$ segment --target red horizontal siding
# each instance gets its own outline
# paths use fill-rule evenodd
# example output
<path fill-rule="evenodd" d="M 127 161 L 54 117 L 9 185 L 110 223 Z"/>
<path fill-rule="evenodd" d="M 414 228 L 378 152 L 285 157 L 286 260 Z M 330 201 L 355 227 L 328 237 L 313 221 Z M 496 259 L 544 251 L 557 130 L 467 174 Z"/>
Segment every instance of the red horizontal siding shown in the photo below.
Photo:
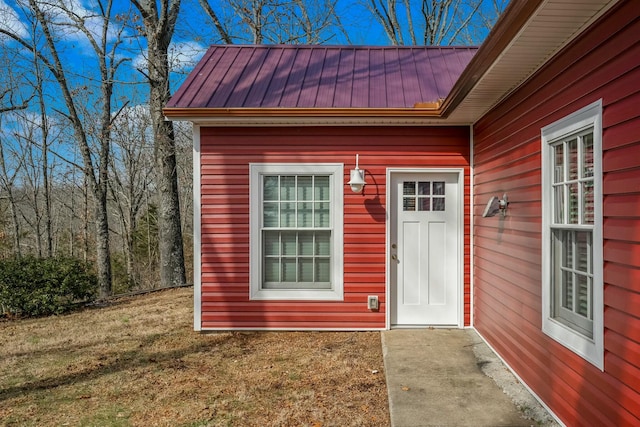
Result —
<path fill-rule="evenodd" d="M 635 1 L 622 1 L 618 5 L 474 126 L 474 224 L 474 325 L 523 379 L 567 425 L 640 425 L 640 108 L 640 22 Z M 604 283 L 605 368 L 602 372 L 541 332 L 541 179 L 540 136 L 541 128 L 599 99 L 603 100 Z M 509 195 L 508 217 L 481 218 L 482 208 L 490 196 L 499 196 L 505 192 Z"/>
<path fill-rule="evenodd" d="M 384 328 L 387 308 L 385 282 L 386 246 L 386 170 L 391 167 L 461 167 L 465 169 L 464 250 L 464 287 L 465 325 L 470 323 L 470 228 L 469 128 L 465 127 L 319 128 L 205 128 L 201 129 L 201 212 L 202 228 L 201 325 L 203 329 L 264 328 L 305 329 L 357 329 Z M 345 163 L 343 182 L 349 181 L 349 170 L 353 167 L 356 153 L 360 153 L 360 166 L 366 170 L 368 183 L 363 194 L 353 194 L 345 184 L 344 191 L 344 301 L 299 302 L 249 300 L 249 163 L 283 162 Z M 367 295 L 379 295 L 380 309 L 374 312 L 367 309 Z"/>

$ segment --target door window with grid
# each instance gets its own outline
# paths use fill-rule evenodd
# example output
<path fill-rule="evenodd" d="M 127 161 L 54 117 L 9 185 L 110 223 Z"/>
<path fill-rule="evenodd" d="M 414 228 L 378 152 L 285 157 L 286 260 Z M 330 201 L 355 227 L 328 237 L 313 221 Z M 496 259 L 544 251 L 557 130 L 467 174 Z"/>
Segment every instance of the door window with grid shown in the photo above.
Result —
<path fill-rule="evenodd" d="M 284 299 L 341 299 L 342 265 L 342 186 L 339 180 L 342 176 L 342 165 L 306 165 L 288 164 L 276 165 L 252 165 L 251 198 L 252 294 L 253 298 Z"/>
<path fill-rule="evenodd" d="M 445 181 L 405 181 L 403 184 L 403 211 L 445 211 Z"/>
<path fill-rule="evenodd" d="M 602 240 L 601 103 L 597 102 L 557 122 L 542 129 L 543 178 L 543 309 L 543 331 L 594 364 L 603 368 L 603 319 Z"/>

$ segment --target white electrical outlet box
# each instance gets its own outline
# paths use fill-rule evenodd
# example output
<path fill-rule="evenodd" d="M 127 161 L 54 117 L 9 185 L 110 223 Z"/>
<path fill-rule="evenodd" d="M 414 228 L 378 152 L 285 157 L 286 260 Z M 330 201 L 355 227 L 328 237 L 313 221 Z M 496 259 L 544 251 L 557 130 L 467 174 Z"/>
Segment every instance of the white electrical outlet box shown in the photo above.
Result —
<path fill-rule="evenodd" d="M 374 295 L 370 295 L 369 297 L 368 295 L 368 309 L 373 310 L 377 310 L 379 309 L 379 305 L 378 296 Z"/>

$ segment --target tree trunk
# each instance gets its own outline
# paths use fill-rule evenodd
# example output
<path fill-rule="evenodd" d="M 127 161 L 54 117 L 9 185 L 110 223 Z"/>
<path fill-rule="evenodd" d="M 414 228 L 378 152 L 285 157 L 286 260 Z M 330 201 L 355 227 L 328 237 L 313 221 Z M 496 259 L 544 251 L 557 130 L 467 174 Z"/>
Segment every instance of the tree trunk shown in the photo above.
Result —
<path fill-rule="evenodd" d="M 150 89 L 149 107 L 153 125 L 159 196 L 159 230 L 160 278 L 162 287 L 186 284 L 186 276 L 180 215 L 176 160 L 175 138 L 173 124 L 165 120 L 162 110 L 170 98 L 168 50 L 175 28 L 181 0 L 176 0 L 164 2 L 159 12 L 155 0 L 131 0 L 142 16 L 145 25 L 147 42 L 148 74 Z"/>
<path fill-rule="evenodd" d="M 160 276 L 162 286 L 184 285 L 186 281 L 186 276 L 184 259 L 179 200 L 174 132 L 172 123 L 165 121 L 161 109 L 153 110 L 152 115 L 154 124 L 156 143 L 156 160 L 158 171 L 158 185 L 160 205 L 159 210 L 159 244 L 161 269 Z M 151 99 L 158 100 L 158 105 L 164 105 L 168 99 L 168 91 L 163 97 L 161 88 L 155 88 L 151 85 Z M 158 99 L 165 98 L 163 102 Z"/>
<path fill-rule="evenodd" d="M 107 199 L 106 196 L 95 201 L 96 242 L 96 260 L 99 283 L 100 284 L 99 295 L 102 299 L 111 295 L 112 274 L 111 273 L 111 261 L 109 245 L 109 227 L 107 215 Z"/>

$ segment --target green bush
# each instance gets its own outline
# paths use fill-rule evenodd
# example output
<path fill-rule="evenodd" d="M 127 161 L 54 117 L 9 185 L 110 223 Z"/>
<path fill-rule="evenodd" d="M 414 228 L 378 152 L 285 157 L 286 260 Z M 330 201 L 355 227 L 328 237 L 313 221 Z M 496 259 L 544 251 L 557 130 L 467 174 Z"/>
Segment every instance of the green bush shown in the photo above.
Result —
<path fill-rule="evenodd" d="M 78 259 L 57 257 L 42 259 L 30 257 L 0 260 L 0 304 L 5 312 L 21 316 L 38 316 L 64 313 L 70 310 L 79 302 L 88 302 L 95 299 L 98 287 L 98 280 L 89 265 Z"/>

